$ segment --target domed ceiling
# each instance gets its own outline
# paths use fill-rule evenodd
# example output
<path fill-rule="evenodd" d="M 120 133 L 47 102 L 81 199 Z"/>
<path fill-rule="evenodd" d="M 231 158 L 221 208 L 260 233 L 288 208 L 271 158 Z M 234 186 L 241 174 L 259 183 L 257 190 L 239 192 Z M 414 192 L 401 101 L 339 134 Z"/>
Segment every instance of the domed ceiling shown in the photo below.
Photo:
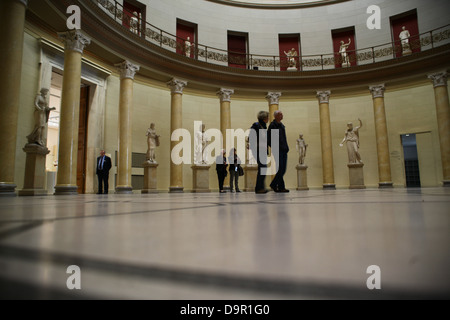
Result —
<path fill-rule="evenodd" d="M 245 7 L 259 8 L 278 9 L 296 8 L 314 6 L 327 5 L 340 2 L 351 1 L 349 0 L 206 0 L 209 1 L 229 5 Z"/>

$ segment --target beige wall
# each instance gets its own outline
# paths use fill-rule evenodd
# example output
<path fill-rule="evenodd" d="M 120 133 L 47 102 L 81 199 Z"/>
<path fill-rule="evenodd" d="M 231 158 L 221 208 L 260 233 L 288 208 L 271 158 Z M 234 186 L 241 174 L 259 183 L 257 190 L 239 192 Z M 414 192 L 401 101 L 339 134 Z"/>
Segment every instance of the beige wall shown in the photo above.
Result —
<path fill-rule="evenodd" d="M 418 133 L 418 149 L 424 186 L 441 186 L 442 175 L 434 95 L 432 83 L 423 75 L 423 82 L 414 86 L 393 89 L 386 86 L 385 100 L 392 168 L 392 178 L 395 186 L 404 186 L 405 182 L 402 149 L 400 135 L 408 133 Z M 349 184 L 346 148 L 339 148 L 348 121 L 357 122 L 358 117 L 362 119 L 364 126 L 360 131 L 361 147 L 360 153 L 365 164 L 364 171 L 365 182 L 367 187 L 378 187 L 377 158 L 372 97 L 368 89 L 366 94 L 355 94 L 347 96 L 333 96 L 333 87 L 330 103 L 335 179 L 337 187 L 347 188 Z M 158 189 L 167 191 L 169 187 L 170 139 L 170 91 L 164 83 L 148 80 L 137 75 L 134 84 L 133 119 L 133 152 L 144 153 L 148 150 L 145 133 L 151 122 L 155 122 L 157 131 L 161 136 L 161 145 L 156 152 L 158 164 Z M 318 102 L 313 91 L 310 96 L 294 99 L 280 98 L 280 108 L 284 112 L 290 149 L 288 171 L 285 177 L 288 188 L 295 188 L 297 183 L 295 166 L 298 160 L 295 143 L 299 133 L 303 133 L 306 141 L 309 145 L 306 160 L 308 167 L 308 183 L 311 188 L 322 188 L 322 177 L 319 114 Z M 24 56 L 22 72 L 20 111 L 16 157 L 15 178 L 19 191 L 22 187 L 25 164 L 25 154 L 22 149 L 26 142 L 26 137 L 33 128 L 33 105 L 39 82 L 39 46 L 35 36 L 26 33 L 24 43 Z M 107 78 L 104 119 L 88 131 L 90 136 L 104 137 L 96 140 L 98 145 L 93 147 L 94 153 L 103 148 L 111 155 L 114 163 L 114 153 L 118 145 L 118 106 L 120 87 L 119 75 L 114 73 Z M 193 142 L 194 129 L 193 125 L 196 120 L 203 121 L 208 128 L 220 128 L 220 99 L 212 93 L 199 94 L 190 91 L 188 83 L 183 96 L 183 127 L 191 133 Z M 236 92 L 231 101 L 231 121 L 233 129 L 248 129 L 255 120 L 258 110 L 268 110 L 268 103 L 262 95 L 259 99 L 246 99 L 238 96 L 240 88 L 233 88 Z M 189 165 L 185 165 L 183 174 L 185 191 L 192 189 L 192 171 Z M 210 172 L 210 188 L 218 189 L 217 178 L 213 166 Z M 132 174 L 143 175 L 143 169 L 135 168 Z M 114 166 L 111 177 L 111 189 L 114 189 Z M 95 182 L 95 172 L 90 172 L 91 178 Z M 96 127 L 101 131 L 104 125 L 104 132 L 95 132 Z M 113 66 L 103 66 L 113 71 Z"/>

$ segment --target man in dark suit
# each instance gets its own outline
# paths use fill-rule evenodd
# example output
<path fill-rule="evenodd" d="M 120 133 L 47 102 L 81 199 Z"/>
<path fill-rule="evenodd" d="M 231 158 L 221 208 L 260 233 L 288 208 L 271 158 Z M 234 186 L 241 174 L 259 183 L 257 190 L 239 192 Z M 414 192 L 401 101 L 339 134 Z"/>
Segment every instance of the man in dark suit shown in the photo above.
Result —
<path fill-rule="evenodd" d="M 103 185 L 104 187 L 104 194 L 108 194 L 109 185 L 108 184 L 109 176 L 109 172 L 112 166 L 111 162 L 111 158 L 105 155 L 105 151 L 101 149 L 100 155 L 101 156 L 97 158 L 97 166 L 96 173 L 98 177 L 98 193 L 96 194 L 102 194 L 103 192 Z"/>
<path fill-rule="evenodd" d="M 268 141 L 269 145 L 271 144 L 272 130 L 278 130 L 278 144 L 279 148 L 272 148 L 272 152 L 277 160 L 276 167 L 277 165 L 277 172 L 270 186 L 275 192 L 290 192 L 285 188 L 284 175 L 286 173 L 287 165 L 287 161 L 289 149 L 287 141 L 285 125 L 281 122 L 283 119 L 283 114 L 280 110 L 276 110 L 274 114 L 274 119 L 269 126 L 268 131 Z"/>
<path fill-rule="evenodd" d="M 228 166 L 226 156 L 226 152 L 227 151 L 223 150 L 221 152 L 222 154 L 216 157 L 216 169 L 218 177 L 219 185 L 219 192 L 221 193 L 225 193 L 223 185 L 224 183 L 225 178 L 227 175 L 227 168 Z"/>
<path fill-rule="evenodd" d="M 251 151 L 257 160 L 258 165 L 258 169 L 257 178 L 255 189 L 255 193 L 260 194 L 268 193 L 265 187 L 265 174 L 262 172 L 264 168 L 267 168 L 267 123 L 269 119 L 269 113 L 265 111 L 260 111 L 257 117 L 259 122 L 255 122 L 251 127 L 250 137 L 250 145 Z M 261 147 L 263 149 L 260 151 Z"/>

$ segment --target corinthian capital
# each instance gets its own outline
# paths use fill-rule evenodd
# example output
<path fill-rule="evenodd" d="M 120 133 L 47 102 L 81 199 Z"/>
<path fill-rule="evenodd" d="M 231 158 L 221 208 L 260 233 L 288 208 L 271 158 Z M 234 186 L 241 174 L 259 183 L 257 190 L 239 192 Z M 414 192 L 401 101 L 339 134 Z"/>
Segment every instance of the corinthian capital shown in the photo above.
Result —
<path fill-rule="evenodd" d="M 130 79 L 134 80 L 135 74 L 140 70 L 140 66 L 130 63 L 132 62 L 126 61 L 122 61 L 124 62 L 115 65 L 118 69 L 120 73 L 120 76 L 121 80 L 124 79 Z"/>
<path fill-rule="evenodd" d="M 279 105 L 279 100 L 282 94 L 281 92 L 268 92 L 267 97 L 266 95 L 266 100 L 268 101 L 270 105 Z"/>
<path fill-rule="evenodd" d="M 78 52 L 82 54 L 85 47 L 86 46 L 90 44 L 91 42 L 90 38 L 89 38 L 83 34 L 78 30 L 73 30 L 69 31 L 58 33 L 59 38 L 63 41 L 65 46 L 65 50 L 69 50 Z"/>
<path fill-rule="evenodd" d="M 183 91 L 186 86 L 187 86 L 187 82 L 174 78 L 166 84 L 171 89 L 171 93 L 174 94 L 183 94 Z"/>
<path fill-rule="evenodd" d="M 317 91 L 317 95 L 320 104 L 326 103 L 327 104 L 329 103 L 329 99 L 331 94 L 331 91 Z"/>
<path fill-rule="evenodd" d="M 217 93 L 217 95 L 220 99 L 221 102 L 231 102 L 231 95 L 234 94 L 234 90 L 232 89 L 227 89 L 221 88 Z"/>
<path fill-rule="evenodd" d="M 442 71 L 442 72 L 435 73 L 433 74 L 429 74 L 428 77 L 430 79 L 433 81 L 434 88 L 442 86 L 447 86 L 447 78 L 448 74 L 446 71 Z"/>
<path fill-rule="evenodd" d="M 384 84 L 379 84 L 381 85 L 370 86 L 369 89 L 372 94 L 373 98 L 373 99 L 378 98 L 384 98 L 385 86 Z"/>

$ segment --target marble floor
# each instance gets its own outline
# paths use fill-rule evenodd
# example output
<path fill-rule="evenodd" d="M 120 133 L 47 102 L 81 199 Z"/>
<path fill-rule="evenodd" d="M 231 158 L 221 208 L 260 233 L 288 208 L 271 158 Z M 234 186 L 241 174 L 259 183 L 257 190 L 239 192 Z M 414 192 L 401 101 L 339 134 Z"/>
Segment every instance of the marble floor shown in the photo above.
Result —
<path fill-rule="evenodd" d="M 231 194 L 212 194 L 96 195 L 0 198 L 0 298 L 51 299 L 119 299 L 212 300 L 383 299 L 450 299 L 450 188 L 401 189 L 381 190 L 292 191 L 288 194 L 269 193 L 261 196 L 253 193 Z M 79 266 L 81 273 L 81 290 L 69 290 L 66 284 L 68 277 L 67 268 L 72 265 Z M 379 266 L 381 289 L 369 290 L 367 268 L 373 265 Z"/>

